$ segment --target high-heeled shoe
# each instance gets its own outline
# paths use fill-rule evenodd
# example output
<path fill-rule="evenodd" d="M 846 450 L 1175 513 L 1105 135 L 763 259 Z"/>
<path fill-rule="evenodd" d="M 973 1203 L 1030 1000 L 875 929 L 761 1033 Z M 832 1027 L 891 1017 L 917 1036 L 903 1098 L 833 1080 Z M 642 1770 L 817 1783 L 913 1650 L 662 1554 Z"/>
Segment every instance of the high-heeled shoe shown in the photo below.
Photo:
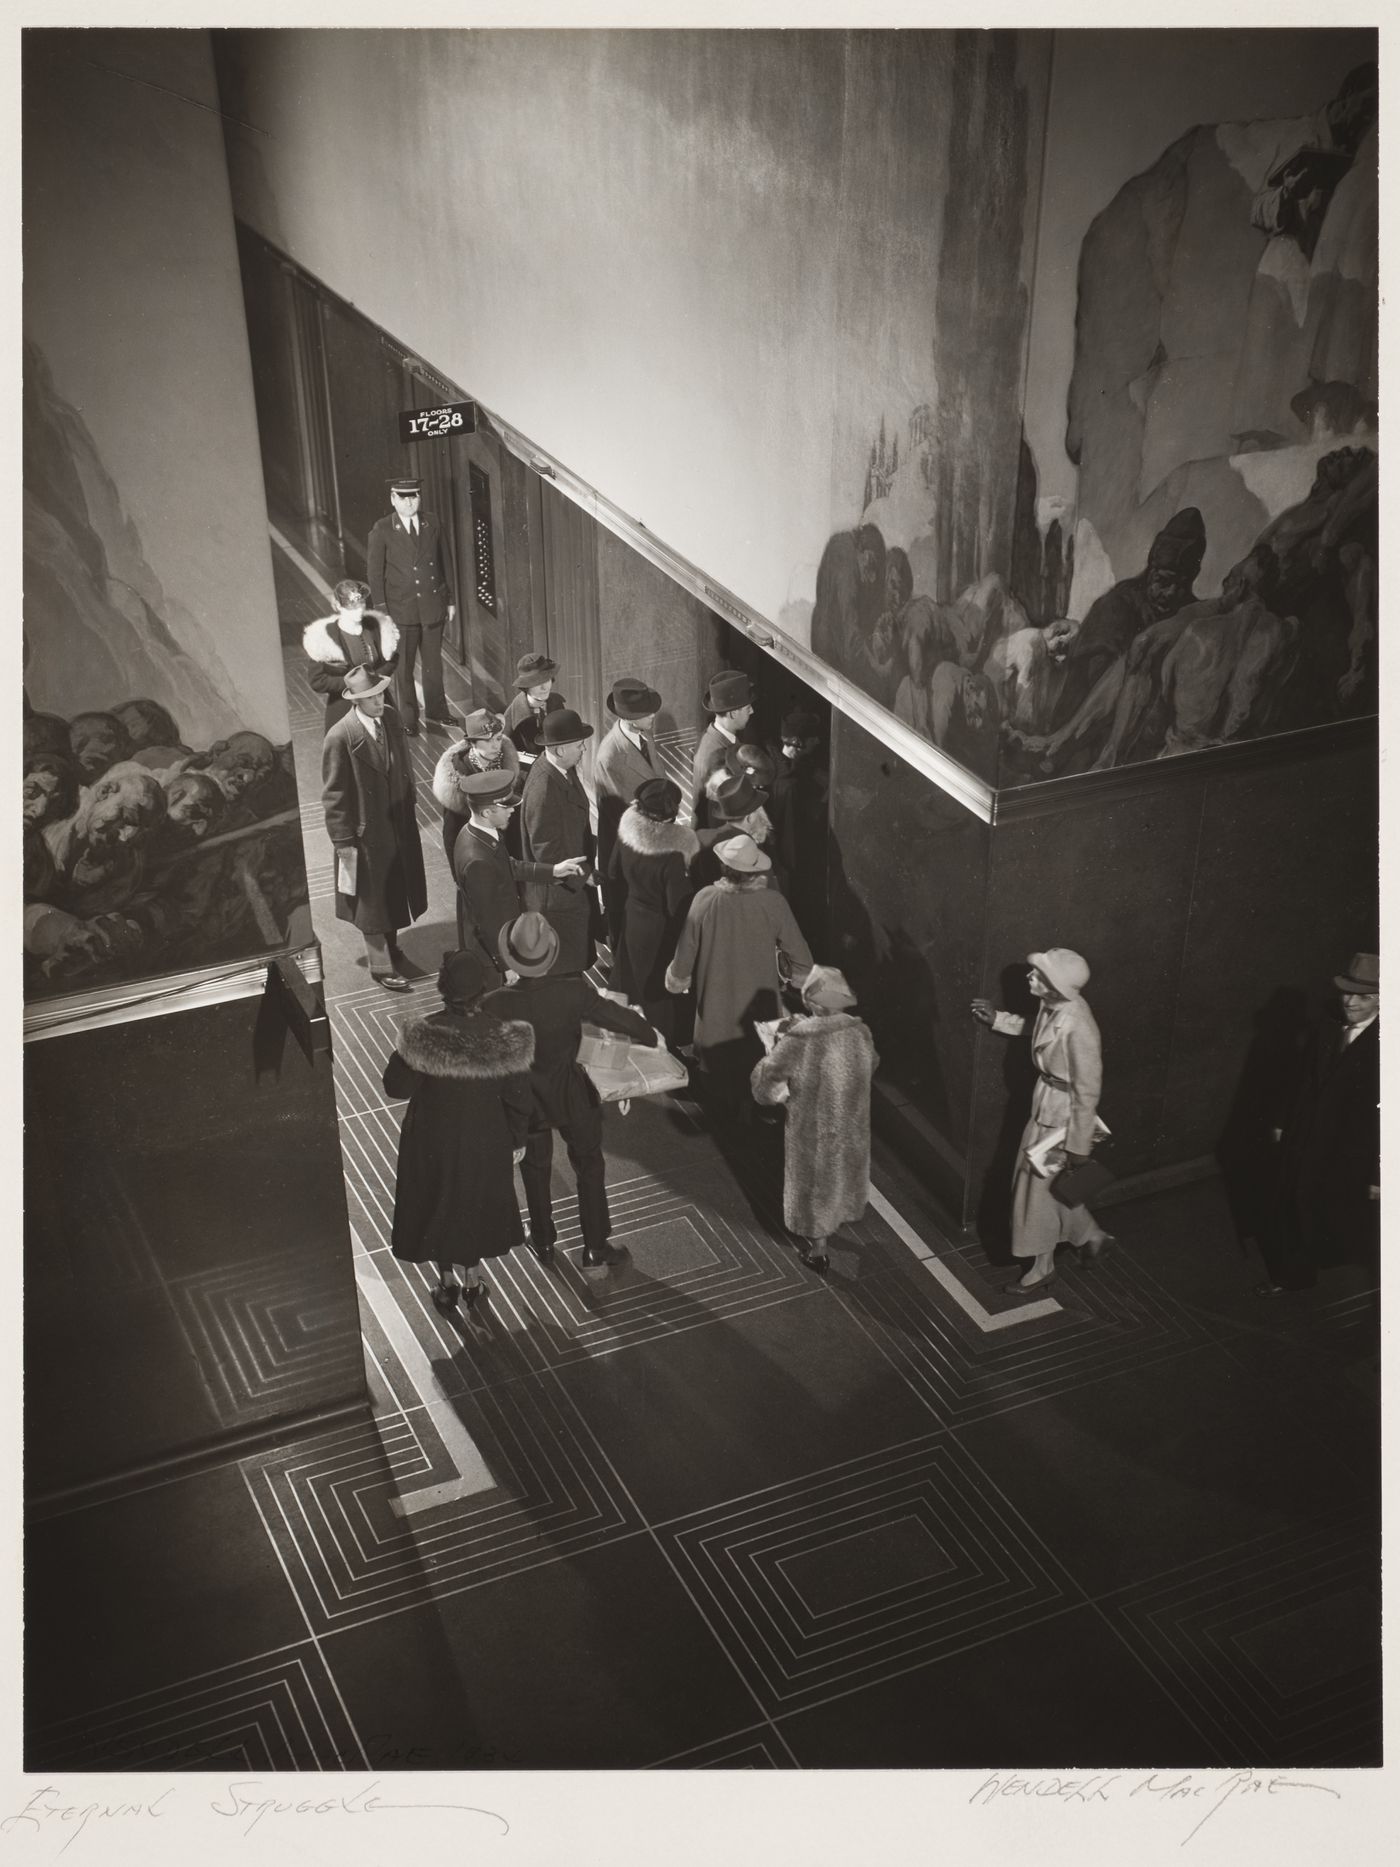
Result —
<path fill-rule="evenodd" d="M 1117 1243 L 1115 1236 L 1107 1233 L 1100 1233 L 1081 1242 L 1077 1249 L 1081 1261 L 1092 1262 Z"/>
<path fill-rule="evenodd" d="M 476 1307 L 489 1296 L 490 1287 L 483 1282 L 468 1283 L 464 1288 L 463 1295 L 465 1308 L 469 1310 Z"/>
<path fill-rule="evenodd" d="M 434 1305 L 440 1313 L 447 1314 L 456 1309 L 462 1294 L 461 1287 L 455 1284 L 439 1283 L 431 1293 Z M 469 1306 L 471 1301 L 470 1294 L 468 1300 Z"/>
<path fill-rule="evenodd" d="M 829 1268 L 829 1256 L 826 1251 L 815 1246 L 811 1241 L 804 1239 L 799 1241 L 799 1253 L 802 1263 L 817 1272 L 826 1272 Z"/>
<path fill-rule="evenodd" d="M 1035 1297 L 1055 1281 L 1057 1272 L 1053 1271 L 1029 1285 L 1022 1282 L 1017 1282 L 1004 1287 L 1004 1294 L 1025 1299 Z"/>

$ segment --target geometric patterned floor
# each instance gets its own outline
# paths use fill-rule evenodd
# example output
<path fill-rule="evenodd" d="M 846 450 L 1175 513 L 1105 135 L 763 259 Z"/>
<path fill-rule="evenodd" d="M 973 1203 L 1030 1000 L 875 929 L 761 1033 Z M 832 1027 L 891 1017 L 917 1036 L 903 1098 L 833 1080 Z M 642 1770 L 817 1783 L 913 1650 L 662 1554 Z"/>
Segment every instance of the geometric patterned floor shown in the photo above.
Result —
<path fill-rule="evenodd" d="M 560 1252 L 547 1270 L 522 1250 L 485 1267 L 493 1292 L 481 1315 L 438 1316 L 424 1272 L 387 1251 L 399 1111 L 379 1085 L 397 1021 L 437 1003 L 432 977 L 452 933 L 452 893 L 428 786 L 440 739 L 415 740 L 431 907 L 402 943 L 417 975 L 412 1006 L 368 984 L 359 937 L 333 921 L 328 851 L 317 809 L 321 706 L 287 656 L 316 926 L 324 946 L 341 1133 L 373 1415 L 93 1509 L 32 1526 L 30 1572 L 63 1575 L 67 1621 L 99 1630 L 85 1676 L 52 1682 L 30 1661 L 31 1766 L 102 1769 L 1043 1767 L 1372 1766 L 1380 1760 L 1377 1294 L 1343 1271 L 1296 1301 L 1256 1302 L 1218 1191 L 1208 1182 L 1114 1211 L 1120 1250 L 1060 1275 L 1052 1298 L 1019 1305 L 976 1244 L 943 1238 L 916 1182 L 878 1148 L 872 1208 L 834 1243 L 827 1279 L 805 1270 L 780 1224 L 780 1168 L 769 1136 L 720 1150 L 687 1095 L 605 1112 L 609 1201 L 630 1262 L 610 1274 L 580 1271 L 571 1178 L 555 1161 Z M 229 1351 L 229 1407 L 259 1374 Z M 211 1316 L 226 1297 L 205 1289 L 187 1297 Z M 242 1296 L 277 1314 L 273 1288 Z"/>

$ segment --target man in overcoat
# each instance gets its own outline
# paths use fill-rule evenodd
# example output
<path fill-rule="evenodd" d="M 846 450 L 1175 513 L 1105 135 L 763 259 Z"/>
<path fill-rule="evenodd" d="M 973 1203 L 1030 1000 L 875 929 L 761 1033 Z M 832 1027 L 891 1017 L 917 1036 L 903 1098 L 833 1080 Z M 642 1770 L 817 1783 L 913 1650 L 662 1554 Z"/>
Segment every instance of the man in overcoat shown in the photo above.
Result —
<path fill-rule="evenodd" d="M 1356 953 L 1347 971 L 1333 980 L 1340 995 L 1341 1018 L 1327 1017 L 1310 1032 L 1296 1097 L 1275 1137 L 1278 1146 L 1280 1194 L 1275 1234 L 1265 1252 L 1269 1275 L 1256 1289 L 1260 1296 L 1315 1286 L 1319 1267 L 1350 1261 L 1364 1262 L 1377 1243 L 1380 1207 L 1380 1117 L 1379 959 L 1377 954 Z"/>
<path fill-rule="evenodd" d="M 522 849 L 525 860 L 551 866 L 583 857 L 585 870 L 593 864 L 594 848 L 588 799 L 577 770 L 593 728 L 572 709 L 562 708 L 546 715 L 540 734 L 542 752 L 525 782 L 521 810 Z M 589 887 L 582 873 L 566 874 L 549 885 L 545 914 L 561 940 L 557 969 L 561 974 L 585 972 L 594 956 Z"/>
<path fill-rule="evenodd" d="M 713 826 L 718 820 L 706 795 L 706 784 L 716 770 L 724 767 L 728 754 L 739 742 L 753 715 L 753 694 L 748 675 L 732 670 L 721 670 L 710 680 L 701 703 L 711 718 L 697 745 L 692 767 L 692 821 L 697 831 Z"/>
<path fill-rule="evenodd" d="M 535 1104 L 521 1170 L 526 1191 L 532 1249 L 542 1263 L 551 1261 L 556 1237 L 550 1190 L 553 1131 L 562 1134 L 576 1179 L 585 1268 L 604 1267 L 621 1261 L 626 1252 L 607 1243 L 611 1226 L 602 1149 L 602 1117 L 597 1094 L 577 1060 L 583 1020 L 624 1035 L 648 1048 L 657 1045 L 657 1034 L 638 1013 L 601 996 L 582 977 L 558 975 L 559 938 L 542 915 L 528 911 L 500 933 L 498 949 L 501 962 L 515 981 L 487 995 L 481 1007 L 496 1018 L 530 1024 L 535 1034 L 535 1052 L 529 1075 Z"/>
<path fill-rule="evenodd" d="M 473 772 L 457 778 L 458 790 L 471 809 L 468 820 L 456 837 L 451 862 L 457 886 L 459 947 L 477 955 L 496 974 L 504 973 L 498 951 L 499 933 L 521 913 L 520 884 L 546 885 L 554 878 L 582 874 L 587 864 L 583 857 L 563 860 L 553 865 L 513 859 L 506 848 L 505 833 L 517 805 L 514 772 L 502 769 Z"/>
<path fill-rule="evenodd" d="M 326 828 L 336 852 L 336 917 L 354 922 L 364 937 L 371 975 L 384 989 L 406 993 L 410 983 L 401 975 L 395 934 L 427 909 L 427 891 L 415 806 L 415 785 L 407 742 L 396 714 L 384 704 L 390 677 L 375 677 L 364 667 L 353 667 L 345 678 L 344 693 L 352 708 L 328 730 L 323 746 L 322 773 Z"/>
<path fill-rule="evenodd" d="M 402 477 L 390 481 L 392 512 L 374 523 L 367 544 L 367 571 L 372 608 L 389 613 L 400 635 L 400 658 L 394 677 L 395 700 L 408 736 L 418 733 L 418 712 L 413 667 L 422 646 L 424 700 L 428 724 L 447 728 L 453 725 L 443 685 L 443 631 L 455 614 L 448 555 L 439 519 L 421 510 L 421 479 Z"/>
<path fill-rule="evenodd" d="M 661 695 L 635 676 L 618 677 L 605 703 L 614 720 L 595 751 L 593 769 L 597 808 L 597 867 L 602 884 L 610 947 L 616 959 L 624 934 L 625 886 L 611 861 L 620 819 L 643 783 L 664 775 L 651 736 L 656 714 L 661 705 Z"/>

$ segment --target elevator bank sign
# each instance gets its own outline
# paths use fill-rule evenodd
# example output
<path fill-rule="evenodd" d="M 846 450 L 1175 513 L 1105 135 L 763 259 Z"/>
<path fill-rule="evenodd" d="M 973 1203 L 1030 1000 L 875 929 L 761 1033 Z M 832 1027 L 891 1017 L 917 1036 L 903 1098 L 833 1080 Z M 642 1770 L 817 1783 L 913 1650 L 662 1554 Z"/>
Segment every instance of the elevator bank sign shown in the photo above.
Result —
<path fill-rule="evenodd" d="M 400 412 L 398 417 L 400 440 L 405 444 L 423 439 L 474 432 L 477 425 L 477 404 L 469 400 L 427 409 L 411 409 Z"/>

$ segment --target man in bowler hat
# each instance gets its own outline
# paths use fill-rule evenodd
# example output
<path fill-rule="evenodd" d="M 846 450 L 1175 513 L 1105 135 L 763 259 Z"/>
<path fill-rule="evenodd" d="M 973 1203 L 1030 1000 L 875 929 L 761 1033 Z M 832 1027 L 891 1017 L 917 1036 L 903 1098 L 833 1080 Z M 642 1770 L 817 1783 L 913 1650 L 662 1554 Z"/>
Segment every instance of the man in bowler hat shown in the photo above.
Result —
<path fill-rule="evenodd" d="M 562 974 L 584 972 L 593 961 L 592 905 L 586 873 L 592 867 L 594 852 L 589 803 L 577 771 L 586 743 L 595 730 L 572 709 L 564 708 L 546 714 L 540 735 L 542 752 L 525 781 L 521 809 L 522 850 L 525 860 L 552 866 L 583 857 L 583 869 L 550 882 L 545 914 L 561 940 L 557 969 Z"/>
<path fill-rule="evenodd" d="M 1375 953 L 1355 953 L 1347 971 L 1333 980 L 1340 997 L 1340 1018 L 1326 1016 L 1310 1033 L 1297 1094 L 1281 1125 L 1273 1132 L 1279 1155 L 1279 1197 L 1273 1235 L 1263 1250 L 1269 1275 L 1255 1289 L 1261 1298 L 1316 1285 L 1319 1267 L 1348 1262 L 1366 1262 L 1378 1242 L 1380 1185 L 1380 1118 L 1379 958 Z"/>
<path fill-rule="evenodd" d="M 651 735 L 662 695 L 635 676 L 625 675 L 615 681 L 605 703 L 614 721 L 601 740 L 594 755 L 593 773 L 597 804 L 597 870 L 603 881 L 603 895 L 610 945 L 615 959 L 623 937 L 626 889 L 611 860 L 621 816 L 643 783 L 663 775 Z"/>
<path fill-rule="evenodd" d="M 723 766 L 729 753 L 738 743 L 753 714 L 753 697 L 749 676 L 737 671 L 721 670 L 711 680 L 701 701 L 710 719 L 695 751 L 692 775 L 692 816 L 695 829 L 700 830 L 714 825 L 716 818 L 706 794 L 706 784 L 715 770 Z"/>
<path fill-rule="evenodd" d="M 454 841 L 452 867 L 458 891 L 459 947 L 477 954 L 494 972 L 503 972 L 498 945 L 500 931 L 517 918 L 521 910 L 521 884 L 544 886 L 554 879 L 582 875 L 587 863 L 583 857 L 562 860 L 552 865 L 513 859 L 505 846 L 505 832 L 517 805 L 514 772 L 503 769 L 473 771 L 457 780 L 462 799 L 471 813 Z"/>
<path fill-rule="evenodd" d="M 553 1131 L 562 1134 L 577 1184 L 584 1267 L 605 1267 L 621 1261 L 626 1252 L 608 1243 L 611 1226 L 602 1149 L 602 1117 L 597 1094 L 577 1060 L 583 1021 L 620 1033 L 649 1048 L 658 1044 L 657 1034 L 638 1013 L 601 996 L 582 977 L 558 975 L 559 937 L 539 913 L 527 912 L 501 931 L 498 942 L 499 960 L 515 981 L 487 995 L 481 1007 L 498 1019 L 527 1022 L 535 1032 L 535 1054 L 529 1073 L 534 1102 L 521 1172 L 526 1191 L 532 1249 L 543 1264 L 552 1260 L 556 1238 L 550 1189 Z"/>
<path fill-rule="evenodd" d="M 388 991 L 407 992 L 411 987 L 401 972 L 395 934 L 427 909 L 427 889 L 417 822 L 415 784 L 407 742 L 396 714 L 384 704 L 391 678 L 355 665 L 345 676 L 343 692 L 351 707 L 327 732 L 323 746 L 322 773 L 326 828 L 336 852 L 336 917 L 353 922 L 363 934 L 372 978 Z"/>
<path fill-rule="evenodd" d="M 393 511 L 372 525 L 367 546 L 367 571 L 373 609 L 387 611 L 398 630 L 401 653 L 394 679 L 395 701 L 408 736 L 418 733 L 418 711 L 414 677 L 415 660 L 421 645 L 425 710 L 429 725 L 449 727 L 453 724 L 443 686 L 443 630 L 455 614 L 448 559 L 440 523 L 434 515 L 421 511 L 421 479 L 399 476 L 388 483 Z"/>

